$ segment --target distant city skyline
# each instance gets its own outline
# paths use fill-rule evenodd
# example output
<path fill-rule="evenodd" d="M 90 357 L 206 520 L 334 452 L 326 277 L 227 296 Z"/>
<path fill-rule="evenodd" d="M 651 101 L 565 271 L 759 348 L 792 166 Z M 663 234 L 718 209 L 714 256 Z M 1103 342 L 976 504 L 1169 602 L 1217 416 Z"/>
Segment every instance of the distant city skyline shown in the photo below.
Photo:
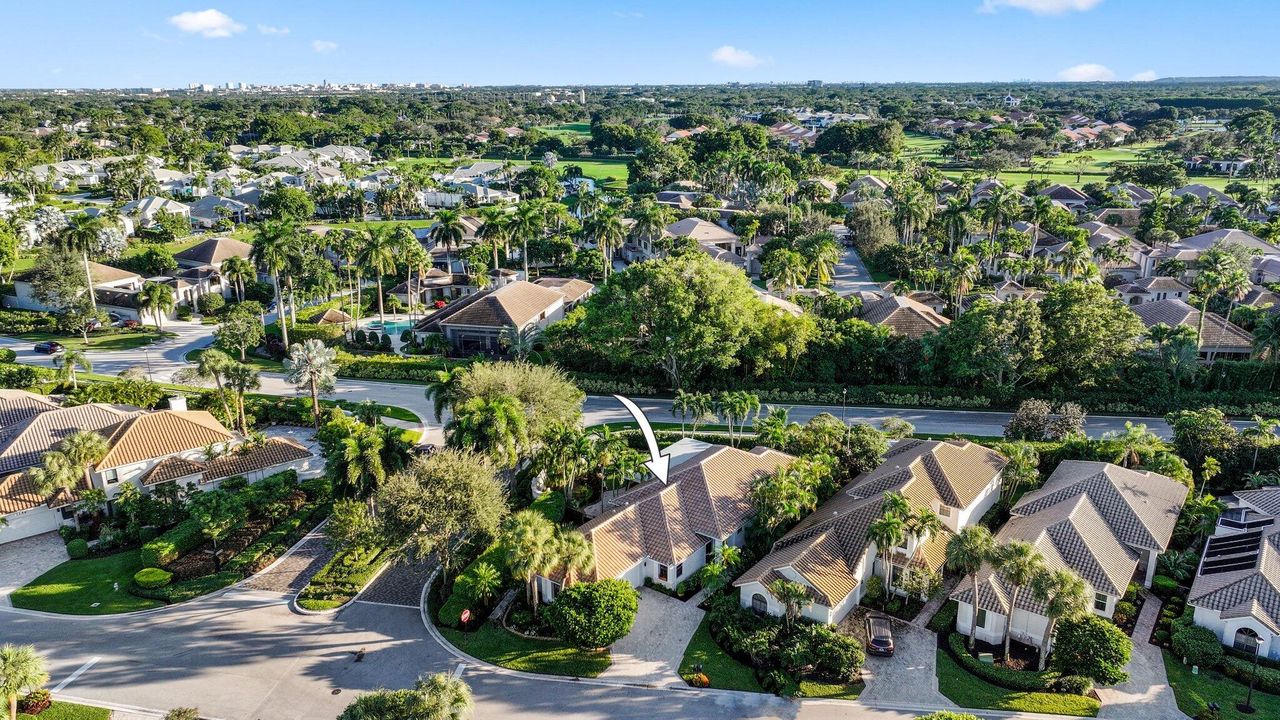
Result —
<path fill-rule="evenodd" d="M 829 7 L 788 8 L 759 0 L 698 2 L 677 10 L 644 0 L 549 0 L 537 3 L 496 0 L 483 5 L 399 2 L 342 3 L 331 1 L 254 3 L 243 0 L 207 0 L 211 5 L 145 0 L 121 6 L 72 0 L 54 5 L 19 4 L 7 9 L 7 24 L 0 34 L 0 88 L 182 88 L 193 84 L 435 83 L 455 86 L 688 84 L 788 82 L 956 82 L 1147 81 L 1162 77 L 1280 75 L 1270 36 L 1280 8 L 1264 0 L 1227 0 L 1212 5 L 1214 26 L 1231 28 L 1211 45 L 1204 38 L 1205 5 L 1181 0 L 905 0 L 894 3 L 846 3 Z"/>

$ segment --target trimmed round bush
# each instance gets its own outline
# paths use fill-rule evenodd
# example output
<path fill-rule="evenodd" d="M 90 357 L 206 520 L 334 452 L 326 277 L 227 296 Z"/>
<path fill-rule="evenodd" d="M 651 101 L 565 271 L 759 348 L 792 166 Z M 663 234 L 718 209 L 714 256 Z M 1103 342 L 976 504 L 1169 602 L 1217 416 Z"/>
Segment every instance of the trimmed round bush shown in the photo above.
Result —
<path fill-rule="evenodd" d="M 89 552 L 88 544 L 83 538 L 76 538 L 67 543 L 66 550 L 69 556 L 73 559 L 80 559 L 86 557 Z"/>
<path fill-rule="evenodd" d="M 1202 667 L 1213 667 L 1221 663 L 1224 653 L 1223 648 L 1217 636 L 1210 630 L 1197 626 L 1190 626 L 1173 633 L 1171 646 L 1174 653 L 1181 658 L 1185 658 L 1188 663 Z"/>
<path fill-rule="evenodd" d="M 166 586 L 172 581 L 173 574 L 159 568 L 145 568 L 136 572 L 133 579 L 136 585 L 144 589 L 154 589 Z"/>
<path fill-rule="evenodd" d="M 14 350 L 7 348 L 0 348 L 0 363 L 12 363 L 16 361 L 17 356 Z"/>
<path fill-rule="evenodd" d="M 1085 696 L 1094 689 L 1094 683 L 1092 679 L 1088 677 L 1077 675 L 1065 675 L 1058 678 L 1051 683 L 1050 688 L 1053 692 Z"/>
<path fill-rule="evenodd" d="M 1152 587 L 1153 593 L 1161 597 L 1168 597 L 1177 592 L 1178 586 L 1177 582 L 1172 578 L 1162 575 L 1157 575 L 1153 578 Z"/>
<path fill-rule="evenodd" d="M 1110 685 L 1124 681 L 1128 676 L 1124 669 L 1131 656 L 1132 640 L 1114 624 L 1096 615 L 1088 614 L 1077 618 L 1062 621 L 1058 625 L 1052 658 L 1053 669 L 1063 674 L 1077 674 L 1091 678 L 1099 683 Z"/>
<path fill-rule="evenodd" d="M 609 646 L 630 632 L 638 611 L 638 593 L 624 580 L 610 579 L 601 581 L 575 584 L 562 591 L 546 612 L 548 621 L 561 638 L 579 647 L 591 649 Z"/>

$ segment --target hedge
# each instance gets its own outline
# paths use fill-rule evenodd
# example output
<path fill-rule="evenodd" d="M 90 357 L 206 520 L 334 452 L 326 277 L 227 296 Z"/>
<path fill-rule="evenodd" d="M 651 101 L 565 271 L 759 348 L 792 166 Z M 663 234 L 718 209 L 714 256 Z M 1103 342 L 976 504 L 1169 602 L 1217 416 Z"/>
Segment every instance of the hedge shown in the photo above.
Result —
<path fill-rule="evenodd" d="M 208 594 L 231 585 L 243 578 L 238 572 L 223 571 L 188 580 L 174 583 L 160 588 L 148 589 L 136 585 L 130 588 L 130 593 L 136 596 L 157 600 L 170 604 L 178 603 Z"/>
<path fill-rule="evenodd" d="M 1254 671 L 1252 659 L 1246 660 L 1232 656 L 1226 656 L 1222 663 L 1222 670 L 1225 675 L 1245 684 L 1249 683 Z M 1280 695 L 1280 670 L 1267 667 L 1259 663 L 1257 669 L 1256 689 L 1264 693 Z"/>
<path fill-rule="evenodd" d="M 440 358 L 436 357 L 427 359 L 399 357 L 393 355 L 362 357 L 339 351 L 337 359 L 338 368 L 337 374 L 341 377 L 376 380 L 402 380 L 425 381 L 433 379 L 436 372 L 444 370 L 447 364 Z"/>
<path fill-rule="evenodd" d="M 1171 646 L 1174 654 L 1181 658 L 1186 660 L 1189 664 L 1207 668 L 1217 666 L 1223 660 L 1223 648 L 1216 634 L 1210 630 L 1199 626 L 1190 626 L 1176 631 L 1172 636 Z"/>
<path fill-rule="evenodd" d="M 1012 690 L 1028 692 L 1049 692 L 1053 682 L 1058 679 L 1058 674 L 1051 671 L 1039 672 L 1019 671 L 985 663 L 971 656 L 966 647 L 966 638 L 959 633 L 952 632 L 947 639 L 950 652 L 966 670 L 980 678 L 998 686 Z"/>
<path fill-rule="evenodd" d="M 149 590 L 163 587 L 170 584 L 173 577 L 172 573 L 159 568 L 149 567 L 138 571 L 133 578 L 134 583 L 140 588 Z"/>
<path fill-rule="evenodd" d="M 954 631 L 956 621 L 958 614 L 958 605 L 956 601 L 952 600 L 948 600 L 934 615 L 929 621 L 927 625 L 928 629 L 936 633 L 949 633 Z"/>
<path fill-rule="evenodd" d="M 387 559 L 389 549 L 380 547 L 366 548 L 356 547 L 338 553 L 313 576 L 297 597 L 298 605 L 306 609 L 315 610 L 332 608 L 346 603 L 360 593 Z"/>
<path fill-rule="evenodd" d="M 0 388 L 9 389 L 23 389 L 30 388 L 40 383 L 53 381 L 56 373 L 50 368 L 17 364 L 4 363 L 0 365 Z"/>
<path fill-rule="evenodd" d="M 143 546 L 139 555 L 144 566 L 161 567 L 171 563 L 183 555 L 199 547 L 205 540 L 199 522 L 194 519 L 187 519 Z"/>
<path fill-rule="evenodd" d="M 305 506 L 283 520 L 244 550 L 228 560 L 223 566 L 224 570 L 238 572 L 246 576 L 259 571 L 274 561 L 311 530 L 320 519 L 329 513 L 331 506 L 327 503 L 314 503 Z"/>
<path fill-rule="evenodd" d="M 58 332 L 58 318 L 51 313 L 35 311 L 10 309 L 8 310 L 0 310 L 0 334 L 12 335 L 36 332 Z"/>
<path fill-rule="evenodd" d="M 87 541 L 82 538 L 75 538 L 66 543 L 66 550 L 70 558 L 75 559 L 80 559 L 86 557 L 89 553 Z"/>

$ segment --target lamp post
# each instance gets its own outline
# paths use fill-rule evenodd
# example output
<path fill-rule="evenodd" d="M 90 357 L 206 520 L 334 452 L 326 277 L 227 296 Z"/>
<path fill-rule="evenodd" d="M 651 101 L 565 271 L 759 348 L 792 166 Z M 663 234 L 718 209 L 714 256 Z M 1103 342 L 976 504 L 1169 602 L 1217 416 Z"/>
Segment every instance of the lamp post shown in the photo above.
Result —
<path fill-rule="evenodd" d="M 846 415 L 847 413 L 847 395 L 848 391 L 847 386 L 842 389 L 842 415 L 841 417 L 842 423 L 847 423 Z"/>
<path fill-rule="evenodd" d="M 147 369 L 148 381 L 154 381 L 151 366 L 149 355 L 149 349 L 144 346 L 144 355 L 146 363 Z"/>
<path fill-rule="evenodd" d="M 1251 675 L 1247 697 L 1244 703 L 1238 703 L 1236 707 L 1239 712 L 1246 714 L 1251 714 L 1256 712 L 1256 708 L 1252 705 L 1252 695 L 1254 690 L 1261 644 L 1259 639 L 1254 638 L 1254 645 L 1255 649 Z"/>

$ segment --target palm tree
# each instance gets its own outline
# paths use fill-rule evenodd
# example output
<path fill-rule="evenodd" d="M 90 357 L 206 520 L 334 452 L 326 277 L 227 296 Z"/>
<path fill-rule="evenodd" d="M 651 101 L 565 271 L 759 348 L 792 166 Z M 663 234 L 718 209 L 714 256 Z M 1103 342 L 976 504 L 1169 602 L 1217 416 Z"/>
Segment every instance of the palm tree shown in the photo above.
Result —
<path fill-rule="evenodd" d="M 472 566 L 469 572 L 471 583 L 470 590 L 477 600 L 486 604 L 496 595 L 498 590 L 502 588 L 503 582 L 500 572 L 490 563 L 481 561 Z"/>
<path fill-rule="evenodd" d="M 952 305 L 954 311 L 958 314 L 964 297 L 969 291 L 978 277 L 980 272 L 977 259 L 969 248 L 958 248 L 951 257 Z"/>
<path fill-rule="evenodd" d="M 1275 440 L 1275 430 L 1280 424 L 1280 419 L 1266 418 L 1255 414 L 1252 418 L 1255 424 L 1243 430 L 1241 434 L 1251 440 L 1255 446 L 1250 470 L 1256 470 L 1259 451 L 1264 442 L 1270 442 Z"/>
<path fill-rule="evenodd" d="M 71 217 L 69 223 L 61 232 L 58 239 L 60 245 L 66 250 L 80 253 L 85 273 L 86 287 L 93 311 L 97 309 L 93 288 L 94 284 L 88 258 L 88 251 L 97 251 L 100 235 L 106 228 L 104 220 L 99 216 L 92 216 L 82 213 Z"/>
<path fill-rule="evenodd" d="M 527 421 L 523 408 L 517 399 L 510 395 L 502 394 L 492 397 L 475 397 L 454 408 L 453 417 L 446 426 L 447 443 L 450 447 L 474 449 L 487 455 L 499 466 L 509 468 L 514 466 L 518 460 L 520 452 L 529 444 Z"/>
<path fill-rule="evenodd" d="M 58 380 L 63 383 L 70 382 L 74 389 L 78 389 L 78 380 L 77 369 L 82 370 L 87 373 L 91 373 L 93 366 L 84 351 L 75 349 L 69 349 L 60 355 L 54 358 L 54 363 L 58 371 Z"/>
<path fill-rule="evenodd" d="M 227 404 L 224 391 L 223 378 L 224 373 L 229 366 L 235 362 L 230 356 L 220 350 L 213 348 L 205 348 L 200 354 L 193 369 L 197 377 L 211 380 L 215 384 L 223 411 L 228 423 L 234 422 L 234 418 Z"/>
<path fill-rule="evenodd" d="M 250 257 L 257 265 L 267 271 L 272 277 L 277 319 L 280 326 L 284 345 L 289 348 L 288 324 L 284 314 L 284 300 L 281 293 L 280 275 L 293 263 L 299 241 L 295 226 L 288 220 L 270 220 L 261 224 L 254 239 Z"/>
<path fill-rule="evenodd" d="M 780 249 L 772 252 L 766 257 L 762 269 L 764 275 L 770 279 L 771 283 L 781 285 L 785 294 L 789 297 L 798 287 L 802 286 L 807 282 L 809 271 L 809 263 L 798 251 L 786 249 Z"/>
<path fill-rule="evenodd" d="M 1135 424 L 1126 420 L 1124 430 L 1104 433 L 1103 440 L 1115 443 L 1117 447 L 1117 452 L 1112 461 L 1117 463 L 1127 468 L 1132 468 L 1142 464 L 1144 459 L 1152 457 L 1155 453 L 1163 449 L 1163 443 L 1159 438 L 1148 430 L 1146 424 Z"/>
<path fill-rule="evenodd" d="M 461 376 L 457 370 L 451 371 L 445 370 L 436 372 L 433 377 L 428 379 L 426 388 L 424 392 L 426 398 L 432 400 L 433 404 L 434 419 L 438 423 L 443 423 L 443 413 L 446 408 L 451 408 L 456 401 L 457 383 Z"/>
<path fill-rule="evenodd" d="M 785 448 L 790 438 L 791 426 L 788 409 L 783 407 L 769 408 L 763 413 L 764 417 L 756 421 L 753 426 L 757 436 L 757 442 L 770 447 L 781 450 Z"/>
<path fill-rule="evenodd" d="M 236 291 L 237 302 L 243 302 L 245 298 L 245 285 L 256 278 L 256 271 L 251 261 L 245 257 L 237 256 L 232 256 L 224 260 L 220 268 L 220 273 L 224 279 L 233 283 Z"/>
<path fill-rule="evenodd" d="M 866 534 L 867 538 L 874 543 L 880 556 L 886 589 L 885 603 L 887 596 L 892 593 L 894 587 L 891 560 L 893 549 L 905 541 L 907 528 L 904 519 L 896 513 L 887 512 L 869 525 Z"/>
<path fill-rule="evenodd" d="M 1253 333 L 1253 348 L 1260 358 L 1268 360 L 1275 367 L 1280 366 L 1280 313 L 1271 312 L 1266 314 L 1258 320 Z M 1274 368 L 1268 386 L 1268 391 L 1273 387 L 1275 374 Z"/>
<path fill-rule="evenodd" d="M 6 644 L 0 647 L 0 695 L 4 696 L 8 703 L 8 720 L 17 720 L 17 701 L 19 695 L 39 688 L 45 684 L 49 678 L 43 658 L 37 654 L 34 647 L 29 645 L 21 646 Z"/>
<path fill-rule="evenodd" d="M 155 322 L 157 333 L 163 330 L 163 319 L 166 314 L 173 311 L 175 307 L 175 297 L 173 288 L 167 284 L 148 281 L 144 283 L 142 288 L 136 296 L 137 307 L 140 315 L 151 314 Z"/>
<path fill-rule="evenodd" d="M 245 394 L 260 387 L 259 371 L 251 365 L 238 362 L 233 362 L 222 370 L 224 379 L 228 387 L 234 392 L 236 399 L 238 423 L 241 434 L 248 433 L 247 420 L 245 409 Z"/>
<path fill-rule="evenodd" d="M 492 246 L 493 256 L 493 269 L 499 268 L 498 248 L 510 242 L 511 218 L 506 207 L 499 205 L 482 209 L 480 213 L 483 223 L 477 232 L 477 237 L 486 241 Z"/>
<path fill-rule="evenodd" d="M 1079 616 L 1087 611 L 1087 586 L 1081 578 L 1069 570 L 1046 571 L 1041 572 L 1032 580 L 1031 587 L 1033 595 L 1042 606 L 1042 614 L 1048 618 L 1045 628 L 1039 655 L 1039 670 L 1044 671 L 1049 653 L 1051 639 L 1057 623 L 1060 619 Z"/>
<path fill-rule="evenodd" d="M 436 223 L 431 227 L 428 236 L 435 244 L 443 246 L 446 251 L 446 263 L 448 272 L 452 272 L 452 264 L 450 254 L 450 250 L 460 245 L 465 233 L 465 228 L 462 222 L 460 211 L 447 209 L 437 212 Z"/>
<path fill-rule="evenodd" d="M 564 587 L 568 587 L 573 584 L 578 576 L 590 572 L 594 567 L 594 553 L 591 545 L 582 533 L 574 530 L 558 532 L 556 553 L 558 557 L 558 564 L 564 572 Z"/>
<path fill-rule="evenodd" d="M 817 244 L 810 253 L 810 269 L 818 286 L 828 286 L 832 281 L 835 269 L 841 258 L 840 250 L 835 243 L 827 241 Z"/>
<path fill-rule="evenodd" d="M 526 597 L 536 617 L 539 603 L 537 576 L 550 572 L 556 567 L 558 544 L 553 525 L 546 517 L 534 510 L 525 509 L 514 514 L 502 534 L 500 545 L 504 548 L 506 564 L 513 575 L 526 583 Z"/>
<path fill-rule="evenodd" d="M 378 488 L 386 477 L 386 468 L 382 460 L 383 440 L 378 432 L 364 431 L 345 436 L 326 459 L 327 466 L 337 481 L 338 495 L 367 502 L 371 513 L 375 511 L 374 500 Z"/>
<path fill-rule="evenodd" d="M 512 232 L 514 236 L 519 238 L 522 244 L 522 260 L 525 279 L 529 279 L 528 254 L 528 242 L 544 232 L 545 226 L 545 216 L 543 208 L 536 201 L 527 201 L 519 204 L 512 226 Z"/>
<path fill-rule="evenodd" d="M 800 583 L 784 579 L 778 578 L 768 585 L 769 592 L 784 606 L 784 621 L 788 631 L 793 625 L 795 620 L 799 615 L 803 608 L 811 604 L 812 600 L 807 587 Z"/>
<path fill-rule="evenodd" d="M 1052 219 L 1054 208 L 1053 201 L 1049 196 L 1037 194 L 1032 199 L 1031 203 L 1026 209 L 1025 218 L 1033 224 L 1034 229 L 1031 245 L 1027 252 L 1028 259 L 1031 255 L 1038 241 L 1042 225 Z"/>
<path fill-rule="evenodd" d="M 973 615 L 970 619 L 970 630 L 968 644 L 969 651 L 973 650 L 976 634 L 977 614 L 980 603 L 977 574 L 986 562 L 993 558 L 995 551 L 995 542 L 989 530 L 981 525 L 971 525 L 963 528 L 949 540 L 946 549 L 946 567 L 954 572 L 972 577 L 972 609 Z"/>
<path fill-rule="evenodd" d="M 312 338 L 290 347 L 290 355 L 285 359 L 284 368 L 287 374 L 286 380 L 300 388 L 306 387 L 311 395 L 313 416 L 316 429 L 319 429 L 321 416 L 319 400 L 320 393 L 332 392 L 335 386 L 337 366 L 336 361 L 336 350 L 327 346 L 320 339 Z"/>
<path fill-rule="evenodd" d="M 667 226 L 673 222 L 674 216 L 671 210 L 665 206 L 659 205 L 651 200 L 645 199 L 633 211 L 632 216 L 636 221 L 631 231 L 638 238 L 645 242 L 651 251 L 654 243 L 662 237 Z"/>
<path fill-rule="evenodd" d="M 952 252 L 957 244 L 960 244 L 969 233 L 971 222 L 970 207 L 964 199 L 957 197 L 952 197 L 947 200 L 945 207 L 939 215 L 939 222 L 948 239 L 948 255 Z"/>
<path fill-rule="evenodd" d="M 1068 282 L 1076 276 L 1087 272 L 1087 267 L 1092 264 L 1092 251 L 1087 242 L 1081 239 L 1077 239 L 1065 245 L 1058 255 L 1058 265 Z"/>
<path fill-rule="evenodd" d="M 542 331 L 535 325 L 531 325 L 522 329 L 518 328 L 513 324 L 502 329 L 499 334 L 499 343 L 518 360 L 523 361 L 530 355 L 536 353 L 535 348 L 542 335 Z"/>
<path fill-rule="evenodd" d="M 604 207 L 592 214 L 584 225 L 584 233 L 593 239 L 604 258 L 604 276 L 607 280 L 611 268 L 613 255 L 622 245 L 626 234 L 619 215 L 613 208 Z"/>
<path fill-rule="evenodd" d="M 470 716 L 474 703 L 470 688 L 463 680 L 446 673 L 436 673 L 424 679 L 419 679 L 415 685 L 415 689 L 422 694 L 424 702 L 429 710 L 424 720 L 464 720 Z"/>
<path fill-rule="evenodd" d="M 97 432 L 89 430 L 78 430 L 59 442 L 59 451 L 63 453 L 72 466 L 79 469 L 87 486 L 92 487 L 91 472 L 94 465 L 100 461 L 110 451 L 110 446 L 105 438 Z"/>
<path fill-rule="evenodd" d="M 1005 623 L 1003 644 L 1006 663 L 1010 655 L 1011 627 L 1013 613 L 1016 611 L 1018 598 L 1022 590 L 1044 571 L 1044 560 L 1032 544 L 1024 541 L 1014 540 L 996 550 L 993 564 L 1004 580 L 1006 584 L 1010 586 L 1009 613 Z"/>
<path fill-rule="evenodd" d="M 382 228 L 368 226 L 365 230 L 365 234 L 358 259 L 360 264 L 373 270 L 376 276 L 379 321 L 385 323 L 383 296 L 383 279 L 385 275 L 394 272 L 401 244 L 396 237 Z"/>

